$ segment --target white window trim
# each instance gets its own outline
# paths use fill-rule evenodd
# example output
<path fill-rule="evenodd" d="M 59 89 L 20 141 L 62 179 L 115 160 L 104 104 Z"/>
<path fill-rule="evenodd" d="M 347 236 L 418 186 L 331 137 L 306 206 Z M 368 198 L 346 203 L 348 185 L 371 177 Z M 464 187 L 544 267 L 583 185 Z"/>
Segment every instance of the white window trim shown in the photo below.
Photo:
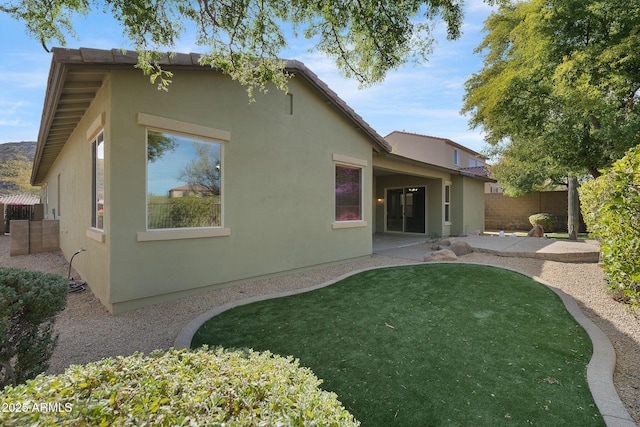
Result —
<path fill-rule="evenodd" d="M 225 165 L 224 156 L 225 146 L 231 139 L 231 132 L 223 130 L 143 113 L 138 113 L 137 123 L 146 127 L 145 134 L 145 151 L 148 140 L 148 130 L 160 131 L 204 139 L 220 144 L 220 156 L 222 160 L 220 197 L 221 203 L 221 226 L 196 228 L 147 230 L 136 232 L 136 241 L 141 242 L 204 238 L 223 237 L 231 236 L 231 228 L 225 226 L 225 196 L 224 185 L 225 179 L 224 175 Z M 145 195 L 145 229 L 147 225 L 148 216 L 146 197 Z M 145 181 L 148 176 L 148 164 L 145 160 Z M 149 184 L 145 182 L 145 190 Z"/>
<path fill-rule="evenodd" d="M 92 227 L 86 230 L 86 237 L 91 239 L 100 243 L 104 243 L 106 239 L 104 230 L 102 230 L 95 228 Z"/>
<path fill-rule="evenodd" d="M 92 238 L 94 238 L 88 235 L 90 230 L 104 234 L 104 222 L 102 229 L 95 227 L 93 223 L 93 211 L 96 201 L 93 194 L 95 190 L 96 180 L 94 166 L 95 168 L 95 162 L 94 144 L 97 140 L 98 136 L 102 134 L 102 142 L 104 145 L 104 149 L 106 149 L 106 141 L 104 128 L 100 126 L 104 121 L 103 114 L 93 123 L 92 127 L 100 122 L 100 125 L 94 133 L 87 132 L 87 135 L 93 135 L 89 142 L 91 146 L 92 156 L 92 168 L 91 177 L 92 187 L 91 191 L 92 197 L 91 225 L 87 231 L 87 236 Z M 93 239 L 104 243 L 104 235 L 101 240 Z M 106 181 L 103 184 L 106 190 Z M 96 143 L 95 148 L 97 151 L 97 145 Z M 96 219 L 98 214 L 96 210 Z M 106 199 L 106 193 L 104 198 Z M 106 206 L 106 200 L 104 201 Z M 104 159 L 106 163 L 106 159 Z"/>
<path fill-rule="evenodd" d="M 460 150 L 454 148 L 454 165 L 459 166 L 461 165 L 461 159 Z"/>
<path fill-rule="evenodd" d="M 354 228 L 367 227 L 369 223 L 365 220 L 353 220 L 351 221 L 334 221 L 332 224 L 332 229 L 341 229 Z"/>
<path fill-rule="evenodd" d="M 368 167 L 369 163 L 367 160 L 334 153 L 332 155 L 334 175 L 333 188 L 334 193 L 333 196 L 334 205 L 333 210 L 334 219 L 331 225 L 332 229 L 342 229 L 366 227 L 368 226 L 368 222 L 362 219 L 358 220 L 336 221 L 335 216 L 336 207 L 335 204 L 335 169 L 337 166 L 341 166 L 360 169 L 361 183 L 360 200 L 361 216 L 364 216 L 364 169 Z"/>
<path fill-rule="evenodd" d="M 450 225 L 452 224 L 451 219 L 451 213 L 452 215 L 451 206 L 451 192 L 452 182 L 450 181 L 445 181 L 444 183 L 443 192 L 443 217 L 446 210 L 445 206 L 449 205 L 449 218 L 448 222 L 445 217 L 444 220 L 445 218 L 444 224 L 446 225 Z M 447 203 L 446 198 L 446 190 L 447 186 L 449 189 L 449 200 Z"/>

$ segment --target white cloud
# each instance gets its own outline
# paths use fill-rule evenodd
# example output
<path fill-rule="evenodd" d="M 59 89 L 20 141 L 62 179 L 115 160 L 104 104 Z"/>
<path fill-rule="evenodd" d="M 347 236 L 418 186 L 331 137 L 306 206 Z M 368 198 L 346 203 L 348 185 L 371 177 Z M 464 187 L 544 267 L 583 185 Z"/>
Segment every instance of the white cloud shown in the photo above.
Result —
<path fill-rule="evenodd" d="M 38 71 L 10 72 L 0 69 L 0 85 L 4 86 L 9 85 L 13 89 L 19 88 L 24 89 L 39 89 L 44 90 L 47 84 L 48 72 Z"/>

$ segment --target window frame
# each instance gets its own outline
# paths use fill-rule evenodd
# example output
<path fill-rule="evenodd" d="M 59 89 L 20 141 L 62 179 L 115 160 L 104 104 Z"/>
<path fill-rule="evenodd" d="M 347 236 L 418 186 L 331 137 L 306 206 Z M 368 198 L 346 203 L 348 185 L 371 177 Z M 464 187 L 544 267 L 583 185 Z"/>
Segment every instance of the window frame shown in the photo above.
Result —
<path fill-rule="evenodd" d="M 454 162 L 454 165 L 459 166 L 461 165 L 460 150 L 454 148 L 454 154 L 453 158 Z"/>
<path fill-rule="evenodd" d="M 443 215 L 445 225 L 451 225 L 451 181 L 445 181 L 444 188 L 443 200 L 444 216 Z"/>
<path fill-rule="evenodd" d="M 148 209 L 149 203 L 149 193 L 148 189 L 149 181 L 148 156 L 146 156 L 145 169 L 145 210 L 146 216 L 145 220 L 146 224 L 145 227 L 147 232 L 167 232 L 193 230 L 198 230 L 219 229 L 224 228 L 224 189 L 224 159 L 224 142 L 215 139 L 194 134 L 150 127 L 147 127 L 145 133 L 145 150 L 148 154 L 148 144 L 149 132 L 154 132 L 188 138 L 192 138 L 200 142 L 217 144 L 219 146 L 220 178 L 219 201 L 220 207 L 220 212 L 219 225 L 196 227 L 155 228 L 149 228 L 149 213 Z"/>
<path fill-rule="evenodd" d="M 362 227 L 366 227 L 369 223 L 364 219 L 365 215 L 364 197 L 365 187 L 365 171 L 369 164 L 367 160 L 342 155 L 334 153 L 332 157 L 333 161 L 333 184 L 332 188 L 333 194 L 333 216 L 332 229 L 340 229 Z M 348 220 L 339 220 L 336 218 L 337 208 L 336 179 L 337 171 L 339 167 L 359 170 L 360 189 L 359 194 L 359 201 L 360 219 Z"/>
<path fill-rule="evenodd" d="M 100 129 L 91 140 L 92 172 L 92 197 L 91 220 L 91 228 L 102 232 L 104 231 L 105 185 L 104 168 L 106 142 L 104 136 L 104 129 Z M 100 215 L 98 183 L 98 152 L 101 144 L 102 144 L 102 152 L 103 170 L 102 183 L 101 181 L 103 199 L 102 210 L 102 215 Z M 102 224 L 100 224 L 99 218 L 102 217 Z"/>
<path fill-rule="evenodd" d="M 224 189 L 225 175 L 225 145 L 231 141 L 231 132 L 223 130 L 167 118 L 144 113 L 138 113 L 137 124 L 145 127 L 144 135 L 145 143 L 145 231 L 137 231 L 135 241 L 144 242 L 200 238 L 222 237 L 231 235 L 231 229 L 225 225 L 225 193 Z M 211 227 L 160 229 L 147 229 L 148 214 L 147 210 L 148 166 L 147 152 L 148 134 L 149 130 L 164 132 L 220 143 L 221 178 L 220 193 L 221 206 L 220 217 L 221 226 Z"/>

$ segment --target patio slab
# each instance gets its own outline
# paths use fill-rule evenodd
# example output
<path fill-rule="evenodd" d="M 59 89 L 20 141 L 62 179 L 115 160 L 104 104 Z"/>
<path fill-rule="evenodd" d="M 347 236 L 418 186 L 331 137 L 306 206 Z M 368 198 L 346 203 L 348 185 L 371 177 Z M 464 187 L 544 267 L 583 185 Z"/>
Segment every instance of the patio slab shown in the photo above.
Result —
<path fill-rule="evenodd" d="M 600 256 L 600 248 L 598 243 L 594 241 L 575 241 L 528 237 L 516 237 L 508 235 L 503 237 L 495 235 L 452 237 L 451 240 L 465 241 L 477 252 L 481 252 L 508 257 L 534 258 L 552 261 L 572 263 L 598 263 Z M 426 237 L 384 235 L 374 235 L 373 252 L 395 257 L 422 261 L 425 254 L 431 247 L 423 245 L 428 241 Z"/>
<path fill-rule="evenodd" d="M 495 236 L 468 236 L 454 239 L 464 241 L 470 244 L 475 251 L 493 254 L 500 256 L 534 258 L 552 261 L 578 263 L 599 263 L 600 251 L 599 243 L 592 241 L 573 241 L 531 237 Z"/>

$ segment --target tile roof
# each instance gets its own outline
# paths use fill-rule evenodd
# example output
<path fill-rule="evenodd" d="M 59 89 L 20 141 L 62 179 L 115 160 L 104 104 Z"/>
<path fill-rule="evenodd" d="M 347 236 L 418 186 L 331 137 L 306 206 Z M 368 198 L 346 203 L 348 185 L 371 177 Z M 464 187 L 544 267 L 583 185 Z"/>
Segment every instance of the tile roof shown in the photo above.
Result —
<path fill-rule="evenodd" d="M 490 177 L 489 168 L 485 165 L 481 166 L 470 167 L 460 168 L 459 170 L 463 172 L 467 172 L 478 176 L 486 177 Z"/>

